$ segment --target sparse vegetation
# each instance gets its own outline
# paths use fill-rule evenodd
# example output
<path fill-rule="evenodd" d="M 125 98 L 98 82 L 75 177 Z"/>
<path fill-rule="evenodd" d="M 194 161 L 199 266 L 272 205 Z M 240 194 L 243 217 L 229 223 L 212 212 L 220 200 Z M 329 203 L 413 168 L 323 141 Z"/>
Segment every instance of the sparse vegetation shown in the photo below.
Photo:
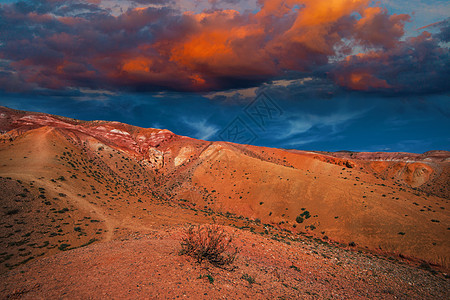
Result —
<path fill-rule="evenodd" d="M 255 283 L 255 281 L 256 283 L 255 278 L 254 279 L 251 275 L 244 273 L 241 278 L 242 279 L 246 280 L 250 285 Z"/>
<path fill-rule="evenodd" d="M 300 272 L 300 269 L 296 266 L 292 264 L 289 268 L 293 269 L 298 272 Z"/>
<path fill-rule="evenodd" d="M 181 244 L 181 249 L 180 254 L 194 257 L 199 263 L 205 260 L 216 266 L 224 266 L 232 264 L 235 260 L 239 250 L 238 248 L 231 245 L 232 241 L 232 237 L 226 233 L 224 229 L 218 225 L 214 224 L 209 225 L 205 225 L 191 226 L 187 228 L 185 235 L 182 239 Z"/>
<path fill-rule="evenodd" d="M 14 215 L 20 212 L 19 211 L 18 209 L 13 209 L 8 211 L 7 210 L 6 215 Z"/>
<path fill-rule="evenodd" d="M 375 264 L 378 258 L 371 258 L 370 249 L 341 237 L 346 231 L 335 231 L 346 226 L 353 216 L 346 208 L 333 210 L 323 206 L 320 187 L 335 183 L 335 166 L 329 174 L 320 169 L 313 169 L 304 174 L 302 165 L 291 172 L 279 172 L 278 166 L 271 164 L 272 172 L 258 165 L 247 166 L 245 161 L 229 177 L 225 177 L 240 160 L 223 163 L 217 160 L 210 169 L 206 158 L 203 165 L 212 171 L 196 172 L 198 156 L 207 144 L 200 143 L 196 154 L 187 162 L 173 169 L 173 156 L 166 155 L 166 166 L 156 168 L 151 161 L 154 154 L 148 152 L 148 160 L 130 153 L 108 149 L 103 152 L 107 160 L 94 151 L 98 145 L 93 138 L 87 150 L 75 147 L 62 154 L 59 147 L 52 151 L 58 150 L 56 157 L 51 163 L 59 166 L 58 173 L 39 178 L 34 183 L 24 179 L 23 185 L 5 183 L 6 200 L 2 207 L 2 234 L 7 251 L 0 255 L 0 267 L 5 269 L 44 255 L 49 256 L 65 250 L 64 256 L 86 254 L 105 248 L 81 249 L 72 254 L 66 252 L 95 242 L 122 239 L 146 255 L 155 259 L 143 261 L 147 270 L 151 267 L 157 267 L 156 283 L 200 285 L 206 297 L 215 298 L 213 291 L 226 292 L 224 286 L 228 283 L 246 291 L 274 289 L 274 294 L 263 294 L 268 297 L 302 298 L 305 294 L 316 295 L 302 286 L 314 278 L 319 285 L 334 285 L 346 271 L 352 272 L 351 276 L 371 278 L 387 270 Z M 440 232 L 449 233 L 446 221 L 446 203 L 439 199 L 413 196 L 405 182 L 405 188 L 394 205 L 409 206 L 405 220 Z M 363 213 L 373 213 L 374 221 L 398 215 L 380 215 L 384 210 L 373 209 L 383 199 L 391 199 L 395 192 L 389 181 L 389 188 L 383 188 L 363 172 L 357 173 L 366 186 L 355 188 L 343 202 L 351 201 L 355 210 L 369 206 Z M 179 230 L 171 225 L 192 222 L 201 224 L 215 218 L 222 224 L 239 229 L 239 241 L 231 234 L 235 243 L 239 242 L 246 249 L 239 252 L 232 241 L 228 227 L 208 225 L 187 227 L 185 237 L 174 244 L 181 242 L 181 253 L 189 256 L 172 257 L 172 239 L 169 247 L 162 241 L 167 252 L 162 253 L 162 263 L 151 247 L 159 242 L 152 236 L 163 238 Z M 257 187 L 273 184 L 274 180 L 290 181 L 295 186 L 298 180 L 310 181 L 314 177 L 318 185 L 308 191 L 316 201 L 305 201 L 300 194 L 300 201 L 287 205 L 299 195 L 285 190 L 285 182 L 261 200 Z M 417 229 L 388 228 L 389 236 L 381 236 L 401 245 L 406 237 L 420 239 Z M 147 234 L 141 229 L 149 222 L 156 222 L 155 232 L 161 228 L 166 233 L 151 235 L 151 243 L 138 244 Z M 351 180 L 360 180 L 344 169 L 342 174 L 349 176 L 347 182 L 340 181 L 348 177 L 338 176 L 343 190 L 357 185 Z M 372 268 L 357 274 L 349 266 L 355 257 L 356 266 L 367 260 Z M 426 247 L 432 247 L 433 252 L 441 253 L 442 243 L 435 237 L 426 240 Z M 431 266 L 447 263 L 446 254 L 428 260 Z M 221 267 L 233 263 L 233 274 L 215 269 L 210 264 Z M 124 228 L 115 218 L 133 218 Z M 322 262 L 328 265 L 327 272 L 314 272 Z M 194 268 L 184 260 L 205 263 Z M 276 157 L 264 157 L 264 161 L 280 162 Z M 161 152 L 173 145 L 165 142 L 160 147 Z M 186 282 L 177 275 L 185 271 Z M 282 197 L 288 197 L 289 202 L 277 201 Z M 389 209 L 391 200 L 382 202 Z M 75 146 L 83 142 L 70 139 Z M 203 172 L 213 175 L 210 181 Z M 390 250 L 381 248 L 380 255 Z M 355 277 L 347 279 L 353 285 Z M 251 167 L 250 171 L 244 173 L 246 167 Z M 296 253 L 309 254 L 300 257 Z"/>
<path fill-rule="evenodd" d="M 68 250 L 66 249 L 71 245 L 69 244 L 64 243 L 62 244 L 57 248 L 62 251 Z"/>
<path fill-rule="evenodd" d="M 200 275 L 198 278 L 198 279 L 207 278 L 209 282 L 209 283 L 213 284 L 214 282 L 214 277 L 213 279 L 212 275 L 208 274 L 204 275 Z"/>
<path fill-rule="evenodd" d="M 307 211 L 303 209 L 301 210 L 304 210 L 300 215 L 296 217 L 296 222 L 299 223 L 303 223 L 304 220 L 310 218 L 311 216 L 309 212 L 310 211 Z"/>

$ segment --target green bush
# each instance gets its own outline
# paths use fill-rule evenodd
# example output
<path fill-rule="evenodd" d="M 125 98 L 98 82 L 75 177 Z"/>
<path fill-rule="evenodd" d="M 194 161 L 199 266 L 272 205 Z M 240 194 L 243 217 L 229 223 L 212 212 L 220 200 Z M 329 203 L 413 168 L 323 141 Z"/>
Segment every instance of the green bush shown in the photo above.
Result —
<path fill-rule="evenodd" d="M 300 215 L 296 217 L 296 222 L 299 223 L 303 223 L 304 219 L 307 219 L 311 217 L 310 212 L 305 210 Z M 304 209 L 302 207 L 302 210 L 304 210 Z"/>
<path fill-rule="evenodd" d="M 243 274 L 241 278 L 245 280 L 250 284 L 252 284 L 256 282 L 254 278 L 248 274 Z"/>
<path fill-rule="evenodd" d="M 213 284 L 214 282 L 214 278 L 209 274 L 205 275 L 200 275 L 198 278 L 198 279 L 207 278 L 209 282 L 209 283 Z"/>

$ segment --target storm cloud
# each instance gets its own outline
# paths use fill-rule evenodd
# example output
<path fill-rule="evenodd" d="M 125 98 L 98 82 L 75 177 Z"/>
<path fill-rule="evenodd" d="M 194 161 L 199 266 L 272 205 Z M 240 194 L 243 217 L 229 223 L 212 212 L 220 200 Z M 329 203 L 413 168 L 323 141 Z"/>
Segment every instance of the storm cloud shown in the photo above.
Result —
<path fill-rule="evenodd" d="M 444 42 L 448 42 L 449 21 L 439 23 L 440 31 L 433 34 L 425 30 L 416 37 L 404 38 L 404 24 L 410 20 L 410 15 L 390 13 L 384 8 L 372 5 L 369 0 L 260 0 L 258 9 L 241 11 L 220 8 L 220 3 L 233 3 L 237 1 L 209 1 L 210 7 L 199 12 L 180 11 L 174 1 L 131 1 L 136 4 L 119 13 L 101 6 L 101 1 L 24 1 L 0 6 L 0 88 L 6 92 L 55 91 L 79 89 L 96 89 L 133 92 L 170 91 L 204 92 L 253 87 L 299 74 L 317 74 L 338 87 L 351 90 L 388 93 L 441 93 L 446 91 L 446 84 L 449 80 L 449 52 Z"/>

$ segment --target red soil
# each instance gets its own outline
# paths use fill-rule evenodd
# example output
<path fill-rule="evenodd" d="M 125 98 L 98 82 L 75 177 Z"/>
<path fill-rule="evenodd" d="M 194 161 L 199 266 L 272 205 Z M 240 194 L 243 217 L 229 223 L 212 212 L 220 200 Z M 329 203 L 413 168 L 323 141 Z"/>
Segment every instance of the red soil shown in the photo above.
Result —
<path fill-rule="evenodd" d="M 325 153 L 265 148 L 221 142 L 209 142 L 178 136 L 166 130 L 140 128 L 115 122 L 94 121 L 88 122 L 36 113 L 29 113 L 0 108 L 0 181 L 2 207 L 0 225 L 0 250 L 1 296 L 6 297 L 53 298 L 64 296 L 79 298 L 108 296 L 130 298 L 140 297 L 243 298 L 273 298 L 277 296 L 288 298 L 440 298 L 448 292 L 448 278 L 438 272 L 448 272 L 450 241 L 449 195 L 450 169 L 449 152 L 437 151 L 421 154 L 395 153 Z M 214 221 L 237 228 L 238 245 L 243 248 L 233 272 L 197 265 L 193 260 L 178 255 L 180 227 L 190 223 L 209 223 Z M 244 274 L 256 277 L 256 283 L 251 285 L 240 277 Z M 214 276 L 214 284 L 196 277 L 206 274 Z M 414 267 L 421 264 L 425 270 Z"/>

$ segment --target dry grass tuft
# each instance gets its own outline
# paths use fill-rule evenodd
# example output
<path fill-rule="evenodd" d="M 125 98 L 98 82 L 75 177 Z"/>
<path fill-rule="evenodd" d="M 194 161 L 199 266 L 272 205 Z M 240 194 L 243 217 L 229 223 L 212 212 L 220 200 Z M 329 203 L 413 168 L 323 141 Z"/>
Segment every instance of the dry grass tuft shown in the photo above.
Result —
<path fill-rule="evenodd" d="M 226 233 L 224 229 L 220 226 L 215 224 L 210 225 L 200 225 L 188 227 L 181 242 L 181 249 L 180 254 L 184 254 L 196 258 L 199 263 L 205 260 L 216 266 L 223 266 L 230 265 L 234 262 L 239 251 L 239 249 L 231 245 L 233 237 Z"/>

